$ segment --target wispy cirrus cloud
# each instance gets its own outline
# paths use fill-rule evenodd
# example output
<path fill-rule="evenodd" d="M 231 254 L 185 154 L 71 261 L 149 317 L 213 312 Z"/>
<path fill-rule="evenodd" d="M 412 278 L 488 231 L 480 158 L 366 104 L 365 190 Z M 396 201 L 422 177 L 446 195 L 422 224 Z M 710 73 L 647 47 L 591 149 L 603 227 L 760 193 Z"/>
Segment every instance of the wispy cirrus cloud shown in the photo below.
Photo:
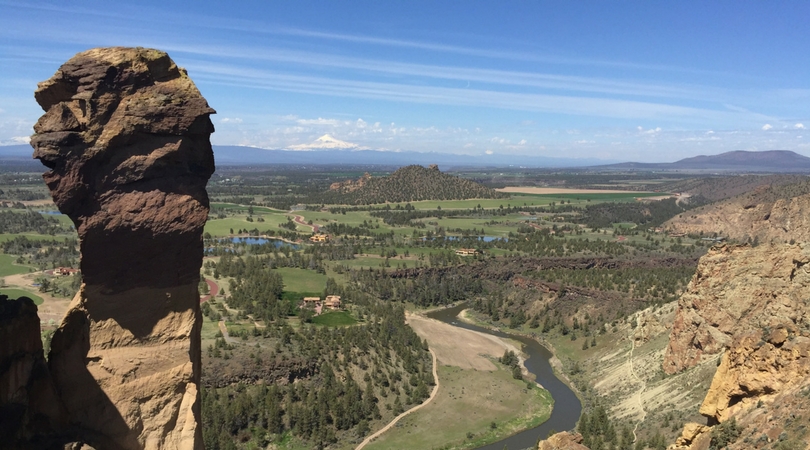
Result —
<path fill-rule="evenodd" d="M 213 64 L 202 61 L 188 61 L 186 67 L 195 72 L 195 77 L 206 82 L 231 86 L 344 97 L 350 97 L 401 102 L 487 107 L 516 110 L 617 118 L 638 118 L 649 119 L 662 118 L 690 122 L 709 120 L 720 122 L 744 119 L 748 121 L 761 116 L 750 113 L 741 113 L 725 110 L 715 110 L 647 101 L 641 101 L 612 98 L 516 92 L 491 89 L 471 89 L 335 78 L 296 74 L 225 64 Z"/>

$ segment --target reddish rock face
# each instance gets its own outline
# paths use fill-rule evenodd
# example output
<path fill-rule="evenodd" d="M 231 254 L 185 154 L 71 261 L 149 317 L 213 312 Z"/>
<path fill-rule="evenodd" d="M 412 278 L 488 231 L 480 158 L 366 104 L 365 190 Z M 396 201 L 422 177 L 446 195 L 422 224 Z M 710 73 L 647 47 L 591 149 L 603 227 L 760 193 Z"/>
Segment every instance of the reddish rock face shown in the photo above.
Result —
<path fill-rule="evenodd" d="M 214 113 L 187 75 L 162 51 L 139 48 L 100 48 L 77 54 L 61 67 L 52 78 L 40 84 L 34 96 L 46 112 L 37 123 L 31 142 L 35 157 L 51 170 L 43 175 L 59 210 L 73 219 L 80 238 L 83 285 L 53 338 L 48 366 L 73 428 L 81 430 L 78 437 L 97 448 L 202 448 L 199 424 L 200 330 L 201 321 L 197 288 L 203 252 L 202 233 L 209 207 L 205 186 L 215 167 L 209 137 L 214 128 L 208 116 Z"/>

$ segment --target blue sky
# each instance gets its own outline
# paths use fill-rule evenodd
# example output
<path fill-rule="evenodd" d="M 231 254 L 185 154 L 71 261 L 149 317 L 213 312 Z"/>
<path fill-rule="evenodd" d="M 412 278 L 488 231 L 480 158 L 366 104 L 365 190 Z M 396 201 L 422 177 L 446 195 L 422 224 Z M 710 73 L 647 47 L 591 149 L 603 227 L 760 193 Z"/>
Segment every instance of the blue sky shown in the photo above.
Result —
<path fill-rule="evenodd" d="M 59 2 L 0 2 L 0 144 L 22 143 L 42 112 L 32 97 L 37 83 L 50 77 L 62 63 L 79 51 L 98 46 L 142 46 L 163 49 L 186 70 L 215 110 L 213 143 L 278 148 L 302 148 L 326 133 L 359 148 L 482 155 L 526 155 L 657 162 L 734 150 L 788 149 L 810 157 L 810 28 L 810 2 L 486 1 L 335 1 Z"/>

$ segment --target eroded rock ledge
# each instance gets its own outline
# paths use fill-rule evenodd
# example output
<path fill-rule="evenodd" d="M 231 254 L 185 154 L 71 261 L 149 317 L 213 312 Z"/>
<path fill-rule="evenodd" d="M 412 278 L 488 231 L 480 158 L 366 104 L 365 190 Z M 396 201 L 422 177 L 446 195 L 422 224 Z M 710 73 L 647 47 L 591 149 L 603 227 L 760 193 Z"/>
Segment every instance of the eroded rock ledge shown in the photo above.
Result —
<path fill-rule="evenodd" d="M 74 438 L 100 449 L 202 449 L 200 422 L 200 312 L 197 286 L 203 253 L 202 232 L 209 206 L 205 186 L 215 167 L 209 138 L 214 129 L 208 115 L 214 113 L 185 72 L 162 51 L 140 48 L 101 48 L 79 53 L 63 65 L 50 80 L 40 83 L 34 97 L 46 112 L 35 125 L 34 156 L 51 170 L 43 176 L 60 211 L 73 219 L 80 239 L 83 284 L 53 338 L 48 369 Z"/>

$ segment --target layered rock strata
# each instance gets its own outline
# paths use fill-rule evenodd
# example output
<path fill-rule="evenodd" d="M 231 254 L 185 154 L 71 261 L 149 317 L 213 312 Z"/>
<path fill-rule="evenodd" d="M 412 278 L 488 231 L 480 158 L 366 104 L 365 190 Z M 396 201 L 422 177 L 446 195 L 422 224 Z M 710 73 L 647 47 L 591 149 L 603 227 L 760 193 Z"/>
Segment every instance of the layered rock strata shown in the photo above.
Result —
<path fill-rule="evenodd" d="M 724 245 L 713 248 L 700 260 L 695 275 L 680 299 L 663 365 L 664 371 L 671 374 L 693 367 L 707 358 L 715 357 L 730 346 L 735 336 L 767 328 L 775 329 L 784 323 L 810 323 L 808 296 L 810 292 L 810 248 L 803 244 L 764 244 L 753 248 L 746 245 Z"/>
<path fill-rule="evenodd" d="M 755 247 L 731 245 L 716 247 L 701 259 L 694 278 L 680 301 L 664 363 L 665 371 L 672 373 L 692 367 L 710 355 L 723 354 L 709 390 L 699 411 L 707 418 L 708 425 L 687 424 L 680 438 L 669 448 L 673 450 L 694 450 L 710 448 L 713 439 L 726 439 L 730 449 L 762 448 L 777 440 L 785 442 L 785 448 L 808 448 L 806 426 L 793 426 L 800 416 L 799 411 L 810 410 L 810 400 L 802 401 L 810 395 L 810 268 L 810 246 L 803 244 L 766 244 Z M 735 429 L 733 435 L 728 434 L 728 429 Z"/>
<path fill-rule="evenodd" d="M 79 53 L 64 64 L 50 80 L 40 83 L 34 97 L 46 112 L 35 125 L 34 156 L 50 169 L 43 177 L 59 210 L 74 222 L 80 239 L 83 284 L 54 335 L 48 365 L 56 389 L 69 418 L 69 423 L 81 440 L 97 448 L 118 449 L 202 448 L 200 421 L 200 325 L 198 285 L 203 252 L 202 231 L 210 208 L 205 186 L 215 167 L 209 138 L 214 129 L 208 115 L 214 113 L 186 73 L 162 51 L 140 48 L 99 48 Z"/>

